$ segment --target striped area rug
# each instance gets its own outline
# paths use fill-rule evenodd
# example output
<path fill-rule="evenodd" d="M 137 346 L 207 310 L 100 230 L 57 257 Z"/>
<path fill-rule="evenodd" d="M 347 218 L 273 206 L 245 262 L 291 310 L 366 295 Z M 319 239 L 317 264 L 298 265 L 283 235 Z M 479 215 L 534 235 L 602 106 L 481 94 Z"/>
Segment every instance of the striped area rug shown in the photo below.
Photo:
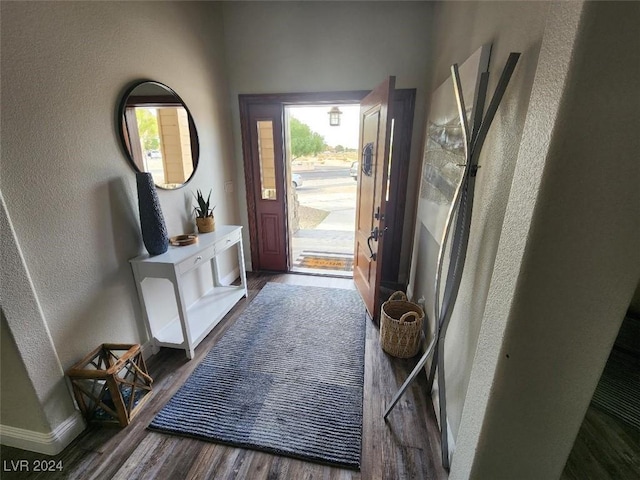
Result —
<path fill-rule="evenodd" d="M 267 283 L 238 319 L 208 353 L 186 382 L 157 415 L 148 427 L 153 430 L 202 439 L 359 470 L 362 427 L 362 403 L 364 372 L 365 309 L 356 291 L 350 290 Z"/>

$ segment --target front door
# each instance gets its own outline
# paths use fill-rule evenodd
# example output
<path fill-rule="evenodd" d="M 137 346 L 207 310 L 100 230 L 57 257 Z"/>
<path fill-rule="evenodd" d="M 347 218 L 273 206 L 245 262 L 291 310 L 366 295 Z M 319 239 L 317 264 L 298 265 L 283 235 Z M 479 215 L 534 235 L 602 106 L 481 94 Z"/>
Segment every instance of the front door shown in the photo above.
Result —
<path fill-rule="evenodd" d="M 249 143 L 251 153 L 248 164 L 245 158 L 245 168 L 250 169 L 252 174 L 246 177 L 252 181 L 247 181 L 248 195 L 252 196 L 255 211 L 249 217 L 253 222 L 252 229 L 257 235 L 256 249 L 252 249 L 252 264 L 254 270 L 264 270 L 284 272 L 288 270 L 286 203 L 286 196 L 283 149 L 282 107 L 278 105 L 252 105 L 248 113 L 248 131 L 243 132 Z"/>
<path fill-rule="evenodd" d="M 364 301 L 367 310 L 372 318 L 378 318 L 378 304 L 382 267 L 382 248 L 385 236 L 385 209 L 389 159 L 390 157 L 392 106 L 395 77 L 389 77 L 361 101 L 360 116 L 360 155 L 356 211 L 355 249 L 354 256 L 354 282 Z"/>

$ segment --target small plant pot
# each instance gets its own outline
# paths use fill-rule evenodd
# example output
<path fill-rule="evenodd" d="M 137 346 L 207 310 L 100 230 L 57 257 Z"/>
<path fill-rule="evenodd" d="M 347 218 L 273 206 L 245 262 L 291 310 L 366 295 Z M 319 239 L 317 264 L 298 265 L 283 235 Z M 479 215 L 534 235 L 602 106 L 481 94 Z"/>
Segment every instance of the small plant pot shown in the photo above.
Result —
<path fill-rule="evenodd" d="M 215 221 L 213 216 L 209 217 L 202 218 L 200 217 L 196 217 L 196 223 L 199 233 L 207 233 L 215 231 Z"/>

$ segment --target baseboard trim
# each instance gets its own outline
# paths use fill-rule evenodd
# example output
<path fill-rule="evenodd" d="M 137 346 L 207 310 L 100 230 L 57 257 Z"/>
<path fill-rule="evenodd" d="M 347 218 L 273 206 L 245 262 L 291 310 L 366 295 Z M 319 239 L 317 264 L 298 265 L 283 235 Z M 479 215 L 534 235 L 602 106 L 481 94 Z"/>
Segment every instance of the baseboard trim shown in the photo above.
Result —
<path fill-rule="evenodd" d="M 64 421 L 53 431 L 49 433 L 42 433 L 4 425 L 0 425 L 0 444 L 7 446 L 44 454 L 53 456 L 58 454 L 78 436 L 86 427 L 84 420 L 79 412 L 76 412 Z"/>

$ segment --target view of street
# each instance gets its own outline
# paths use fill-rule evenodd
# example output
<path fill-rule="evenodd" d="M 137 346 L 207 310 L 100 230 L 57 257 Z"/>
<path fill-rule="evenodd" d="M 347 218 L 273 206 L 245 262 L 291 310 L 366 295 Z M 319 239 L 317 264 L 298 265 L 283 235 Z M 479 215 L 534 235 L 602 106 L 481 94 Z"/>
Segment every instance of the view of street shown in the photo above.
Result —
<path fill-rule="evenodd" d="M 352 276 L 357 183 L 350 174 L 351 165 L 356 161 L 359 137 L 360 109 L 358 104 L 343 104 L 329 108 L 325 105 L 307 105 L 286 107 L 287 130 L 290 136 L 287 155 L 292 175 L 293 192 L 291 216 L 291 263 L 293 271 L 307 273 Z"/>
<path fill-rule="evenodd" d="M 302 185 L 295 190 L 299 204 L 299 221 L 300 227 L 292 236 L 292 252 L 294 271 L 351 276 L 353 256 L 356 196 L 356 182 L 350 175 L 351 162 L 342 160 L 327 160 L 323 164 L 307 163 L 293 165 L 292 172 L 299 174 L 302 179 Z"/>

